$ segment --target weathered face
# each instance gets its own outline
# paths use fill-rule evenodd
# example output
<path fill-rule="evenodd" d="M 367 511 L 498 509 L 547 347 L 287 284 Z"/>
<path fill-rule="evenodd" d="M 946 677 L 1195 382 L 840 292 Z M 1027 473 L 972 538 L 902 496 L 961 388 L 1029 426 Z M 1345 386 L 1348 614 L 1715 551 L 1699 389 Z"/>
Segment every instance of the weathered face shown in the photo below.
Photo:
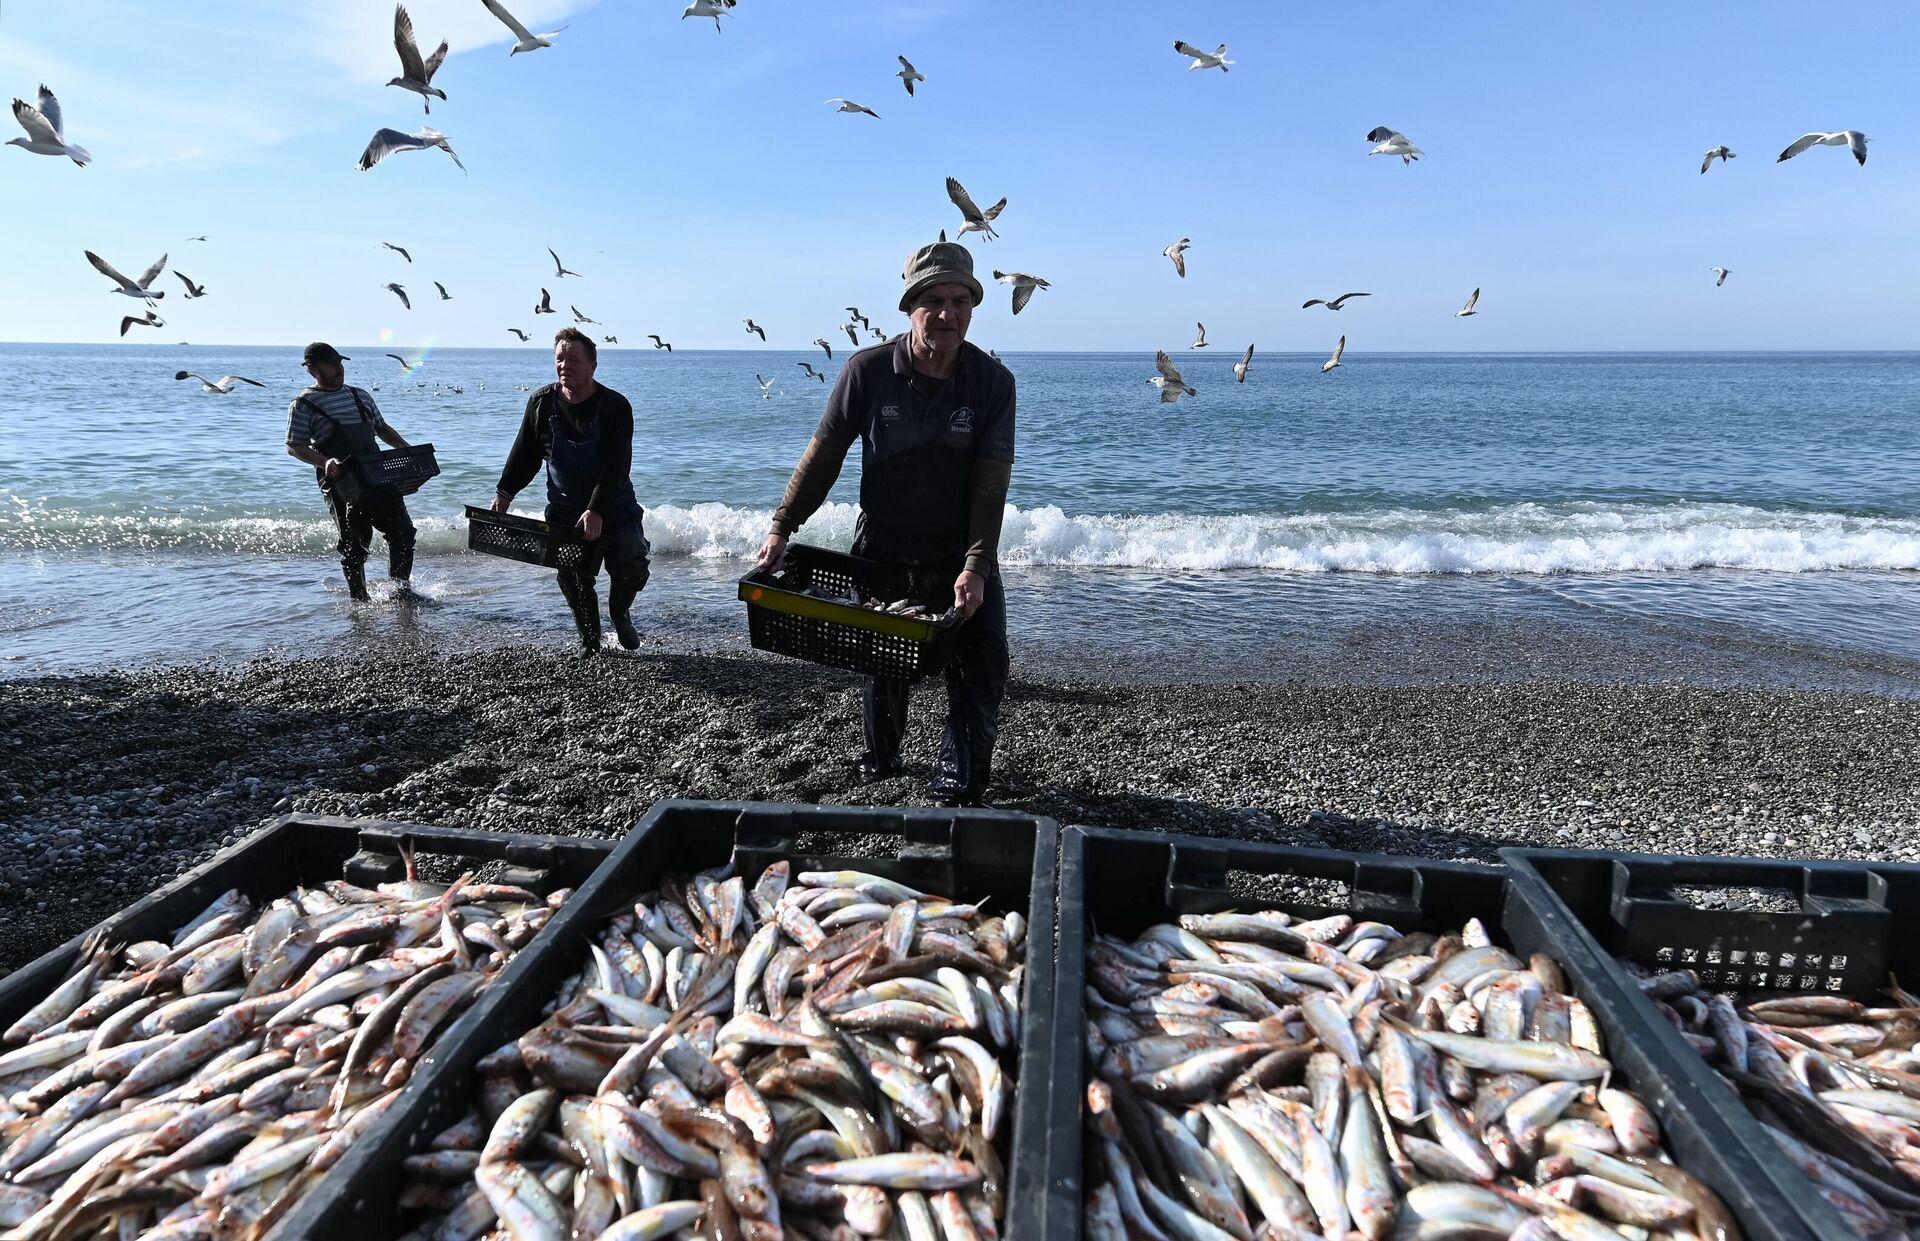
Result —
<path fill-rule="evenodd" d="M 933 286 L 921 292 L 909 306 L 909 317 L 914 343 L 935 351 L 957 350 L 966 337 L 973 309 L 972 293 L 968 286 L 956 282 Z"/>
<path fill-rule="evenodd" d="M 590 385 L 598 364 L 588 353 L 584 345 L 576 341 L 563 341 L 556 344 L 554 354 L 555 375 L 564 389 L 578 391 Z"/>
<path fill-rule="evenodd" d="M 344 382 L 344 365 L 340 359 L 330 361 L 317 361 L 307 364 L 306 368 L 316 384 L 323 389 L 339 388 Z"/>

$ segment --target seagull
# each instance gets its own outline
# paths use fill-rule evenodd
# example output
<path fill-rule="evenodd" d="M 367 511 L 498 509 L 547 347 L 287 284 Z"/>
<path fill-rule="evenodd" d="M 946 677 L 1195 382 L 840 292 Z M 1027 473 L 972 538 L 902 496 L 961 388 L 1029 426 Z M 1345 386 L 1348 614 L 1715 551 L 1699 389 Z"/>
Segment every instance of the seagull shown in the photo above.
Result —
<path fill-rule="evenodd" d="M 1302 304 L 1302 310 L 1317 305 L 1325 305 L 1328 310 L 1337 312 L 1343 309 L 1343 305 L 1349 298 L 1371 296 L 1366 292 L 1347 292 L 1333 299 L 1310 299 Z"/>
<path fill-rule="evenodd" d="M 775 381 L 765 379 L 756 373 L 755 377 L 762 399 L 770 399 Z"/>
<path fill-rule="evenodd" d="M 527 342 L 530 338 L 529 333 L 521 329 L 511 327 L 506 330 L 513 334 L 515 334 L 522 343 Z"/>
<path fill-rule="evenodd" d="M 1179 276 L 1185 278 L 1185 267 L 1184 254 L 1191 244 L 1188 238 L 1184 237 L 1163 250 L 1163 254 L 1171 260 Z"/>
<path fill-rule="evenodd" d="M 1401 156 L 1404 165 L 1415 162 L 1424 152 L 1402 134 L 1385 126 L 1377 126 L 1366 135 L 1366 140 L 1379 144 L 1367 153 L 1376 155 Z"/>
<path fill-rule="evenodd" d="M 600 322 L 593 319 L 578 310 L 577 306 L 568 306 L 574 317 L 575 324 L 597 324 Z"/>
<path fill-rule="evenodd" d="M 888 339 L 887 335 L 878 327 L 868 329 L 872 336 L 877 341 L 883 342 Z"/>
<path fill-rule="evenodd" d="M 209 380 L 196 373 L 183 370 L 177 372 L 175 376 L 176 381 L 191 379 L 197 380 L 202 384 L 203 392 L 210 394 L 231 394 L 236 383 L 242 383 L 264 387 L 265 385 L 259 381 L 236 375 L 225 375 L 217 380 Z"/>
<path fill-rule="evenodd" d="M 863 327 L 872 328 L 871 319 L 858 311 L 857 307 L 850 306 L 845 308 L 852 320 L 857 320 Z"/>
<path fill-rule="evenodd" d="M 396 283 L 388 282 L 383 287 L 398 296 L 407 310 L 411 309 L 410 300 L 403 287 Z"/>
<path fill-rule="evenodd" d="M 445 92 L 431 86 L 431 79 L 446 57 L 449 47 L 444 39 L 431 57 L 422 62 L 410 17 L 403 5 L 396 5 L 394 25 L 394 43 L 401 63 L 402 75 L 390 80 L 388 84 L 421 94 L 426 112 L 430 114 L 430 96 L 447 100 Z"/>
<path fill-rule="evenodd" d="M 519 21 L 497 0 L 482 0 L 484 7 L 508 28 L 518 40 L 509 55 L 532 51 L 551 46 L 550 40 L 567 28 L 563 27 L 553 31 L 535 34 Z"/>
<path fill-rule="evenodd" d="M 1146 381 L 1160 389 L 1160 403 L 1175 403 L 1183 393 L 1189 396 L 1197 395 L 1197 390 L 1187 385 L 1165 351 L 1156 352 L 1155 364 L 1159 373 Z"/>
<path fill-rule="evenodd" d="M 1341 359 L 1346 345 L 1346 339 L 1344 334 L 1338 341 L 1331 357 L 1321 365 L 1321 372 L 1325 374 L 1342 365 Z"/>
<path fill-rule="evenodd" d="M 671 343 L 663 341 L 659 335 L 655 334 L 648 334 L 648 338 L 654 342 L 654 348 L 661 349 L 671 352 L 673 348 Z"/>
<path fill-rule="evenodd" d="M 1017 272 L 1004 273 L 994 269 L 992 276 L 996 282 L 1006 283 L 1012 286 L 1012 313 L 1016 315 L 1028 304 L 1036 288 L 1050 288 L 1049 282 L 1036 276 Z"/>
<path fill-rule="evenodd" d="M 1189 71 L 1204 69 L 1219 68 L 1223 73 L 1227 71 L 1229 66 L 1235 63 L 1227 58 L 1228 46 L 1224 43 L 1220 44 L 1213 53 L 1208 53 L 1183 41 L 1175 40 L 1173 44 L 1174 50 L 1181 55 L 1193 58 L 1192 62 L 1188 67 Z"/>
<path fill-rule="evenodd" d="M 831 346 L 827 340 L 823 338 L 816 338 L 812 343 L 823 348 L 826 354 L 827 359 L 831 361 L 832 355 L 832 350 Z"/>
<path fill-rule="evenodd" d="M 1455 317 L 1467 317 L 1477 313 L 1476 306 L 1481 289 L 1476 288 L 1471 295 L 1461 310 L 1455 312 Z"/>
<path fill-rule="evenodd" d="M 68 143 L 64 136 L 63 118 L 58 100 L 47 86 L 41 84 L 37 96 L 37 106 L 18 98 L 12 101 L 13 112 L 16 120 L 27 134 L 26 138 L 10 139 L 8 145 L 18 146 L 32 153 L 68 157 L 78 166 L 86 166 L 92 158 L 85 149 Z"/>
<path fill-rule="evenodd" d="M 580 273 L 565 268 L 553 249 L 549 246 L 549 253 L 552 257 L 556 267 L 556 278 L 563 278 L 570 275 L 580 277 Z"/>
<path fill-rule="evenodd" d="M 1726 161 L 1737 157 L 1737 154 L 1724 145 L 1720 145 L 1708 151 L 1704 156 L 1700 171 L 1704 176 L 1716 158 Z"/>
<path fill-rule="evenodd" d="M 1716 273 L 1716 287 L 1723 286 L 1727 277 L 1730 273 L 1730 269 L 1720 266 L 1716 266 L 1709 269 Z"/>
<path fill-rule="evenodd" d="M 436 280 L 432 282 L 438 291 L 439 295 L 439 300 L 452 300 L 450 295 L 441 282 Z"/>
<path fill-rule="evenodd" d="M 465 168 L 445 136 L 434 129 L 424 128 L 410 135 L 390 128 L 382 128 L 376 132 L 360 158 L 358 168 L 365 172 L 394 152 L 422 150 L 437 147 L 445 151 L 464 174 Z"/>
<path fill-rule="evenodd" d="M 711 17 L 715 20 L 717 33 L 721 33 L 720 16 L 727 14 L 735 0 L 693 0 L 682 13 L 682 21 L 689 17 Z"/>
<path fill-rule="evenodd" d="M 200 235 L 183 239 L 190 242 L 204 242 L 208 241 L 208 237 L 204 235 Z"/>
<path fill-rule="evenodd" d="M 383 241 L 380 243 L 383 247 L 393 251 L 399 253 L 404 260 L 411 264 L 411 258 L 410 253 L 407 249 L 393 243 Z"/>
<path fill-rule="evenodd" d="M 398 363 L 402 370 L 403 376 L 409 374 L 416 368 L 416 364 L 410 364 L 405 358 L 400 355 L 392 353 L 388 353 L 384 355 L 392 359 Z M 436 383 L 436 391 L 438 386 Z"/>
<path fill-rule="evenodd" d="M 1252 359 L 1254 355 L 1255 346 L 1251 343 L 1241 358 L 1235 363 L 1232 368 L 1236 381 L 1243 384 Z"/>
<path fill-rule="evenodd" d="M 758 334 L 764 343 L 766 343 L 766 335 L 764 329 L 755 323 L 751 318 L 744 319 L 745 329 L 748 333 Z"/>
<path fill-rule="evenodd" d="M 1007 200 L 1004 196 L 992 206 L 983 211 L 975 204 L 962 185 L 950 175 L 946 180 L 946 187 L 949 198 L 960 211 L 965 222 L 959 231 L 959 237 L 963 239 L 966 233 L 976 231 L 983 233 L 986 239 L 994 239 L 997 235 L 992 227 L 992 223 L 1006 206 Z"/>
<path fill-rule="evenodd" d="M 547 289 L 541 288 L 541 299 L 532 312 L 536 314 L 550 314 L 557 313 L 550 306 L 550 294 Z"/>
<path fill-rule="evenodd" d="M 920 73 L 905 56 L 901 55 L 896 58 L 902 67 L 895 75 L 902 79 L 907 93 L 911 96 L 914 94 L 914 82 L 919 81 L 926 81 L 925 75 Z"/>
<path fill-rule="evenodd" d="M 150 290 L 148 286 L 159 276 L 166 266 L 167 258 L 166 254 L 145 271 L 139 281 L 131 281 L 91 251 L 85 251 L 85 257 L 100 272 L 117 283 L 120 287 L 112 291 L 128 296 L 148 300 L 164 298 L 164 291 Z"/>
<path fill-rule="evenodd" d="M 857 325 L 854 322 L 850 321 L 839 325 L 839 330 L 843 330 L 848 334 L 851 346 L 857 348 L 859 342 Z"/>
<path fill-rule="evenodd" d="M 810 363 L 802 361 L 795 364 L 799 366 L 806 372 L 807 376 L 824 383 L 825 377 L 824 373 L 813 368 Z"/>
<path fill-rule="evenodd" d="M 176 270 L 173 274 L 183 281 L 186 287 L 185 297 L 189 300 L 205 296 L 206 292 L 203 286 L 197 285 L 183 273 Z"/>
<path fill-rule="evenodd" d="M 1847 130 L 1838 132 L 1809 132 L 1798 139 L 1780 154 L 1776 162 L 1783 162 L 1815 146 L 1846 146 L 1859 164 L 1864 166 L 1867 156 L 1866 146 L 1871 140 L 1858 131 Z"/>
<path fill-rule="evenodd" d="M 835 97 L 825 102 L 839 105 L 837 111 L 847 113 L 864 113 L 877 119 L 881 119 L 878 113 L 865 106 L 846 99 Z"/>
<path fill-rule="evenodd" d="M 1207 347 L 1207 342 L 1205 338 L 1206 330 L 1203 323 L 1197 323 L 1197 335 L 1196 339 L 1188 348 L 1194 349 Z"/>
<path fill-rule="evenodd" d="M 614 345 L 619 343 L 617 335 L 603 335 L 603 343 Z"/>
<path fill-rule="evenodd" d="M 144 326 L 157 328 L 165 326 L 165 321 L 158 316 L 149 304 L 144 316 L 126 316 L 121 319 L 119 335 L 124 338 L 130 326 Z"/>

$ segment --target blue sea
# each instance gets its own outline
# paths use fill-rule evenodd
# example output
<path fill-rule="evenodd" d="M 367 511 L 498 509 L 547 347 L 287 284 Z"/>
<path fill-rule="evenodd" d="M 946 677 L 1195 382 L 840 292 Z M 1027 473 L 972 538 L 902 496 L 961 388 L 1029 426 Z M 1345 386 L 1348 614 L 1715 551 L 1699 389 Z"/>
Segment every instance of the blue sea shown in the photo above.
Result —
<path fill-rule="evenodd" d="M 1634 675 L 1638 651 L 1683 675 L 1695 654 L 1763 670 L 1789 662 L 1913 671 L 1920 650 L 1920 354 L 1348 354 L 1341 369 L 1322 376 L 1319 355 L 1257 355 L 1245 385 L 1234 383 L 1225 349 L 1177 357 L 1198 396 L 1158 404 L 1147 354 L 1007 354 L 1019 386 L 1019 449 L 1003 544 L 1018 656 L 1031 665 L 1086 659 L 1115 672 L 1178 678 L 1337 672 L 1343 660 L 1389 660 L 1413 679 L 1474 664 L 1482 634 L 1518 635 L 1530 675 L 1554 674 L 1553 650 L 1613 652 L 1603 675 Z M 466 552 L 462 505 L 487 502 L 530 389 L 552 378 L 545 348 L 433 350 L 409 376 L 376 345 L 347 345 L 350 381 L 371 389 L 389 420 L 412 441 L 434 443 L 443 473 L 409 501 L 422 538 L 416 584 L 433 602 L 416 612 L 384 603 L 350 607 L 331 551 L 334 535 L 308 468 L 283 454 L 287 403 L 305 382 L 297 348 L 129 345 L 0 345 L 0 676 L 404 642 L 443 649 L 571 641 L 564 607 L 547 572 Z M 745 647 L 745 623 L 733 589 L 827 397 L 796 363 L 827 364 L 819 352 L 604 350 L 598 377 L 636 407 L 635 482 L 656 552 L 655 576 L 637 611 L 655 649 L 719 650 Z M 851 461 L 828 505 L 802 539 L 842 547 L 852 534 L 858 467 Z M 171 377 L 178 369 L 262 380 L 221 397 Z M 771 400 L 759 397 L 756 374 L 778 381 Z M 537 483 L 519 507 L 537 515 Z"/>

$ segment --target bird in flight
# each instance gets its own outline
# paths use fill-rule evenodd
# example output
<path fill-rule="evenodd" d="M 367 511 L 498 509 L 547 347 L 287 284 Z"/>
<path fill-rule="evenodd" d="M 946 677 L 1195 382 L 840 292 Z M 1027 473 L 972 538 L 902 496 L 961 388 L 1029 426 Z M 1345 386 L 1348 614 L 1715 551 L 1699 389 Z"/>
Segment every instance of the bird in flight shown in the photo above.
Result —
<path fill-rule="evenodd" d="M 382 286 L 386 289 L 394 293 L 402 302 L 405 307 L 410 310 L 410 300 L 402 285 L 390 282 Z"/>
<path fill-rule="evenodd" d="M 403 73 L 386 84 L 421 94 L 426 112 L 430 115 L 430 96 L 447 100 L 445 92 L 431 85 L 431 79 L 443 63 L 448 51 L 448 44 L 444 39 L 432 55 L 423 61 L 416 40 L 411 20 L 404 5 L 396 5 L 394 27 L 394 42 Z"/>
<path fill-rule="evenodd" d="M 839 325 L 839 330 L 843 330 L 848 334 L 851 346 L 857 348 L 859 343 L 858 332 L 858 327 L 855 322 L 850 321 Z"/>
<path fill-rule="evenodd" d="M 412 135 L 389 128 L 381 128 L 371 139 L 357 165 L 361 171 L 366 171 L 396 151 L 417 151 L 436 147 L 445 151 L 462 172 L 466 172 L 464 165 L 452 148 L 446 136 L 431 128 L 423 128 Z"/>
<path fill-rule="evenodd" d="M 1730 273 L 1730 269 L 1720 266 L 1715 266 L 1710 269 L 1716 274 L 1716 287 L 1723 286 L 1727 277 Z"/>
<path fill-rule="evenodd" d="M 587 316 L 575 306 L 570 305 L 569 307 L 574 317 L 575 324 L 597 324 L 600 322 Z"/>
<path fill-rule="evenodd" d="M 682 13 L 682 20 L 691 17 L 712 17 L 715 21 L 717 33 L 722 33 L 719 17 L 728 13 L 736 0 L 693 0 Z"/>
<path fill-rule="evenodd" d="M 439 296 L 439 300 L 452 300 L 450 295 L 441 282 L 436 280 L 432 282 L 438 291 Z"/>
<path fill-rule="evenodd" d="M 1003 272 L 996 270 L 992 272 L 993 280 L 1011 285 L 1011 295 L 1012 313 L 1016 315 L 1024 308 L 1031 299 L 1036 289 L 1050 288 L 1049 282 L 1039 277 L 1019 272 Z"/>
<path fill-rule="evenodd" d="M 1195 349 L 1207 347 L 1205 323 L 1197 323 L 1197 335 L 1195 340 L 1188 348 Z"/>
<path fill-rule="evenodd" d="M 138 281 L 131 281 L 91 251 L 85 251 L 85 256 L 94 268 L 121 286 L 113 291 L 120 294 L 148 301 L 165 297 L 164 291 L 150 290 L 149 286 L 159 276 L 166 266 L 168 256 L 164 255 L 143 273 Z"/>
<path fill-rule="evenodd" d="M 1455 312 L 1455 317 L 1465 317 L 1477 314 L 1476 305 L 1481 290 L 1477 287 L 1472 293 L 1463 308 Z"/>
<path fill-rule="evenodd" d="M 200 235 L 187 238 L 184 240 L 191 242 L 204 242 L 208 241 L 208 237 L 204 235 Z"/>
<path fill-rule="evenodd" d="M 150 303 L 143 316 L 126 316 L 122 318 L 120 324 L 119 335 L 124 338 L 130 326 L 141 326 L 158 328 L 166 326 L 165 321 L 156 314 Z"/>
<path fill-rule="evenodd" d="M 885 333 L 880 329 L 872 326 L 869 330 L 873 338 L 877 341 L 885 342 L 888 339 Z"/>
<path fill-rule="evenodd" d="M 673 348 L 672 344 L 663 340 L 658 334 L 648 334 L 648 338 L 653 341 L 655 350 L 662 349 L 671 352 Z"/>
<path fill-rule="evenodd" d="M 401 368 L 403 375 L 409 374 L 416 368 L 416 364 L 409 363 L 405 358 L 400 355 L 392 353 L 388 353 L 384 355 L 392 359 L 398 363 Z"/>
<path fill-rule="evenodd" d="M 839 105 L 836 111 L 846 113 L 864 113 L 877 119 L 881 119 L 878 113 L 865 106 L 843 98 L 830 98 L 827 103 Z"/>
<path fill-rule="evenodd" d="M 897 57 L 902 68 L 895 75 L 902 79 L 907 93 L 911 96 L 914 94 L 914 82 L 919 81 L 926 81 L 925 75 L 918 72 L 914 66 L 903 54 Z"/>
<path fill-rule="evenodd" d="M 383 247 L 400 254 L 402 258 L 410 264 L 412 262 L 410 252 L 405 248 L 393 243 L 383 241 L 380 243 Z"/>
<path fill-rule="evenodd" d="M 965 222 L 959 231 L 959 236 L 963 238 L 967 232 L 980 231 L 987 240 L 998 236 L 991 224 L 1006 206 L 1007 200 L 1004 196 L 992 206 L 982 211 L 973 201 L 963 186 L 954 178 L 950 176 L 946 178 L 946 187 L 949 198 L 960 211 Z"/>
<path fill-rule="evenodd" d="M 182 370 L 175 374 L 176 381 L 194 379 L 200 382 L 205 393 L 212 394 L 229 394 L 234 391 L 234 384 L 241 383 L 262 387 L 266 386 L 259 381 L 236 375 L 225 375 L 216 380 L 209 380 L 194 372 Z"/>
<path fill-rule="evenodd" d="M 1864 166 L 1867 156 L 1866 146 L 1872 140 L 1857 131 L 1848 130 L 1837 132 L 1809 132 L 1795 141 L 1780 154 L 1776 162 L 1783 162 L 1800 154 L 1814 146 L 1845 146 L 1851 151 L 1858 164 Z"/>
<path fill-rule="evenodd" d="M 28 137 L 10 139 L 7 145 L 14 145 L 36 154 L 68 157 L 78 166 L 86 166 L 92 158 L 84 148 L 66 142 L 60 104 L 49 88 L 43 84 L 39 88 L 35 105 L 18 98 L 12 100 L 13 115 Z"/>
<path fill-rule="evenodd" d="M 1331 357 L 1321 365 L 1321 373 L 1327 373 L 1342 365 L 1342 356 L 1347 343 L 1344 334 L 1338 341 Z"/>
<path fill-rule="evenodd" d="M 827 359 L 831 361 L 832 355 L 832 348 L 829 342 L 823 338 L 816 338 L 812 343 L 823 348 L 826 354 Z"/>
<path fill-rule="evenodd" d="M 185 297 L 190 300 L 205 296 L 206 292 L 204 286 L 197 285 L 183 273 L 176 270 L 174 274 L 180 279 L 186 287 Z"/>
<path fill-rule="evenodd" d="M 603 335 L 603 343 L 614 345 L 619 343 L 618 337 L 614 335 Z"/>
<path fill-rule="evenodd" d="M 1220 69 L 1223 73 L 1228 71 L 1228 66 L 1237 63 L 1227 58 L 1228 46 L 1223 42 L 1211 54 L 1181 40 L 1174 40 L 1173 47 L 1178 54 L 1192 58 L 1192 62 L 1188 67 L 1189 71 L 1216 68 Z"/>
<path fill-rule="evenodd" d="M 1198 391 L 1186 383 L 1164 349 L 1156 352 L 1155 364 L 1158 374 L 1149 378 L 1148 382 L 1160 389 L 1160 403 L 1175 403 L 1182 394 L 1189 396 L 1196 396 Z"/>
<path fill-rule="evenodd" d="M 563 26 L 557 30 L 535 34 L 519 21 L 497 0 L 482 0 L 484 7 L 516 36 L 517 42 L 510 51 L 510 55 L 532 51 L 551 46 L 550 40 L 568 27 Z"/>
<path fill-rule="evenodd" d="M 1368 152 L 1369 156 L 1375 155 L 1400 156 L 1406 165 L 1416 161 L 1424 152 L 1402 134 L 1386 126 L 1377 126 L 1366 134 L 1366 140 L 1378 144 Z"/>
<path fill-rule="evenodd" d="M 872 326 L 870 319 L 859 311 L 856 307 L 850 306 L 845 308 L 849 315 L 851 320 L 857 321 L 864 327 L 871 328 Z"/>
<path fill-rule="evenodd" d="M 521 329 L 511 327 L 506 330 L 517 336 L 519 340 L 523 343 L 527 342 L 530 338 L 529 333 Z"/>
<path fill-rule="evenodd" d="M 804 370 L 808 377 L 813 378 L 823 383 L 825 379 L 824 373 L 815 369 L 810 363 L 802 361 L 795 364 L 799 366 Z"/>
<path fill-rule="evenodd" d="M 549 254 L 553 259 L 556 269 L 556 278 L 563 278 L 570 275 L 579 277 L 580 273 L 565 268 L 559 259 L 555 251 L 549 246 Z"/>
<path fill-rule="evenodd" d="M 1183 237 L 1163 250 L 1163 254 L 1171 260 L 1179 276 L 1184 278 L 1186 274 L 1184 256 L 1185 252 L 1190 248 L 1190 239 Z"/>
<path fill-rule="evenodd" d="M 1232 369 L 1237 381 L 1243 384 L 1252 359 L 1254 355 L 1255 346 L 1251 343 L 1240 359 L 1234 363 Z"/>
<path fill-rule="evenodd" d="M 1371 296 L 1368 292 L 1347 292 L 1333 299 L 1310 299 L 1302 304 L 1302 309 L 1310 308 L 1315 305 L 1324 305 L 1330 311 L 1339 311 L 1343 309 L 1343 305 L 1349 298 Z"/>
<path fill-rule="evenodd" d="M 555 313 L 550 304 L 550 294 L 547 289 L 541 288 L 541 299 L 534 309 L 533 314 L 551 314 Z"/>
<path fill-rule="evenodd" d="M 748 333 L 757 334 L 765 344 L 766 340 L 766 335 L 764 329 L 755 323 L 751 318 L 744 319 L 745 329 Z"/>
<path fill-rule="evenodd" d="M 770 399 L 775 381 L 765 379 L 756 373 L 755 377 L 762 399 Z"/>
<path fill-rule="evenodd" d="M 1716 158 L 1725 161 L 1736 158 L 1737 154 L 1723 144 L 1706 152 L 1700 171 L 1703 176 L 1711 166 Z"/>

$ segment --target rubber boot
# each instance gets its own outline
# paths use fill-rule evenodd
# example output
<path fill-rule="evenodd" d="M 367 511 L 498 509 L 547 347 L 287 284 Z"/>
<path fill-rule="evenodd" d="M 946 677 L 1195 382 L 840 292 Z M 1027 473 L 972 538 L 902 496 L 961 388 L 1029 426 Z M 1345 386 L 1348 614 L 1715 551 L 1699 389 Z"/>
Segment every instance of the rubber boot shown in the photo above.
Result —
<path fill-rule="evenodd" d="M 588 656 L 598 652 L 601 645 L 601 630 L 598 598 L 593 579 L 569 572 L 562 572 L 557 575 L 560 586 L 572 612 L 580 640 L 580 655 Z"/>
<path fill-rule="evenodd" d="M 629 580 L 617 579 L 610 582 L 608 611 L 621 646 L 629 651 L 639 646 L 639 635 L 630 617 L 630 607 L 641 587 Z"/>
<path fill-rule="evenodd" d="M 367 601 L 370 597 L 366 585 L 365 568 L 363 563 L 342 564 L 349 591 L 350 598 L 354 601 Z"/>
<path fill-rule="evenodd" d="M 414 556 L 414 543 L 410 540 L 403 543 L 389 542 L 389 576 L 394 586 L 393 597 L 396 602 L 417 602 L 421 598 L 412 588 L 410 579 Z"/>

